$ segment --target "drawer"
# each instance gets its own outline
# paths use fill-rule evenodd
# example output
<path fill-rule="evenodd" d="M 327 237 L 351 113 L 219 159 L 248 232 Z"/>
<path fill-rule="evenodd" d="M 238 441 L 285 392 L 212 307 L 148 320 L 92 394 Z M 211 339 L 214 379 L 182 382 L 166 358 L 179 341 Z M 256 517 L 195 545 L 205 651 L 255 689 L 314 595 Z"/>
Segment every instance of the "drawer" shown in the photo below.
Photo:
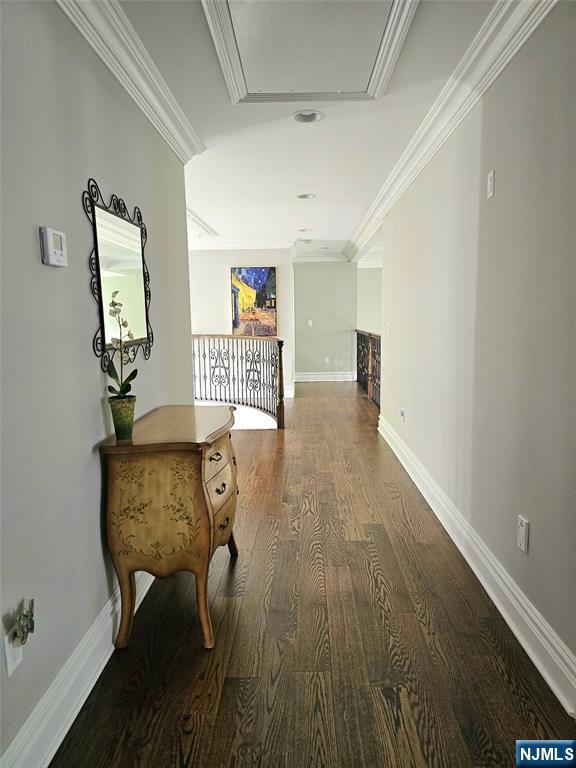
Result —
<path fill-rule="evenodd" d="M 209 447 L 204 449 L 203 454 L 203 473 L 204 481 L 207 482 L 225 467 L 225 464 L 233 464 L 233 453 L 230 436 L 228 434 Z"/>
<path fill-rule="evenodd" d="M 236 509 L 236 497 L 234 494 L 214 517 L 213 552 L 219 546 L 226 545 L 234 525 Z"/>
<path fill-rule="evenodd" d="M 231 496 L 236 495 L 236 477 L 233 465 L 228 464 L 223 468 L 206 483 L 207 492 L 212 508 L 213 513 L 216 513 L 228 500 Z"/>

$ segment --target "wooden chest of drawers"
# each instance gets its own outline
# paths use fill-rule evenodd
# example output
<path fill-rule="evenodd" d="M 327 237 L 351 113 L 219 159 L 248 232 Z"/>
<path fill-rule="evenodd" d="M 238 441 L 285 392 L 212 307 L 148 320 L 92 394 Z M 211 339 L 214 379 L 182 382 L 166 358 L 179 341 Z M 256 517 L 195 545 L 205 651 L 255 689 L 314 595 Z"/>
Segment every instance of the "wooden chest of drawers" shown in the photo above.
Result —
<path fill-rule="evenodd" d="M 122 603 L 120 624 L 115 643 L 117 648 L 126 647 L 130 637 L 135 601 L 134 572 L 144 570 L 158 577 L 166 577 L 180 570 L 195 572 L 198 608 L 204 647 L 213 648 L 214 641 L 206 594 L 209 564 L 216 547 L 227 544 L 233 557 L 238 555 L 233 533 L 237 494 L 236 463 L 230 432 L 234 420 L 232 407 L 163 406 L 135 422 L 132 442 L 124 444 L 111 440 L 101 446 L 107 477 L 106 515 L 108 544 L 120 586 Z"/>

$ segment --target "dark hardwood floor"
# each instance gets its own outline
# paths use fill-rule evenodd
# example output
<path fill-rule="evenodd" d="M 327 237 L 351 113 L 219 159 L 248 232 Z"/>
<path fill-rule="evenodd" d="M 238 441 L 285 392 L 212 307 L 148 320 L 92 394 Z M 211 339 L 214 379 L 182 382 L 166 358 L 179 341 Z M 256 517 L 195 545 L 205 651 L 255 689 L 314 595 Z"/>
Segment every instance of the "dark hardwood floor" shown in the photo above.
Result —
<path fill-rule="evenodd" d="M 307 384 L 298 386 L 298 397 L 287 410 L 287 431 L 234 432 L 240 477 L 239 511 L 236 528 L 240 554 L 236 564 L 222 548 L 213 559 L 209 588 L 216 649 L 203 651 L 197 617 L 193 576 L 184 573 L 154 584 L 137 614 L 129 649 L 115 652 L 53 760 L 51 768 L 321 768 L 411 768 L 481 768 L 513 766 L 516 738 L 575 738 L 576 724 L 566 715 L 383 439 L 376 434 L 377 409 L 353 384 Z"/>

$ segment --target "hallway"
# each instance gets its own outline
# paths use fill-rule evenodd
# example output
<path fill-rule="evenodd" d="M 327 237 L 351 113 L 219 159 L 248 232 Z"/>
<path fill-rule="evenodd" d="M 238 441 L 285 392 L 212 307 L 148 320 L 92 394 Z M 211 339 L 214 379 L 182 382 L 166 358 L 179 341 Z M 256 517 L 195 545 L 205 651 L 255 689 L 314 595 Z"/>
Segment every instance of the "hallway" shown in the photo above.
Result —
<path fill-rule="evenodd" d="M 240 489 L 236 534 L 241 554 L 234 568 L 224 547 L 213 558 L 209 590 L 217 646 L 212 652 L 202 650 L 191 573 L 155 583 L 137 614 L 130 648 L 115 652 L 51 763 L 52 768 L 212 768 L 249 766 L 295 768 L 419 767 L 462 768 L 512 766 L 516 738 L 575 738 L 575 723 L 563 711 L 383 439 L 376 433 L 377 409 L 354 384 L 298 384 L 297 396 L 287 408 L 286 431 L 234 432 Z"/>

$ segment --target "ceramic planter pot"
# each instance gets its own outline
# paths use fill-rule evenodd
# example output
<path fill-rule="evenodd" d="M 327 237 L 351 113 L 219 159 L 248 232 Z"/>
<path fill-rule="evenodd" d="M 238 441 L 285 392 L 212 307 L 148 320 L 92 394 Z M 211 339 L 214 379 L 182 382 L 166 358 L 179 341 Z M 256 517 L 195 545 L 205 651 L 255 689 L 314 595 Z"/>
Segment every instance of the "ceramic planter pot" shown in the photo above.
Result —
<path fill-rule="evenodd" d="M 112 414 L 116 437 L 117 441 L 127 441 L 131 440 L 133 427 L 136 398 L 135 396 L 126 396 L 121 398 L 113 397 L 108 398 Z"/>

